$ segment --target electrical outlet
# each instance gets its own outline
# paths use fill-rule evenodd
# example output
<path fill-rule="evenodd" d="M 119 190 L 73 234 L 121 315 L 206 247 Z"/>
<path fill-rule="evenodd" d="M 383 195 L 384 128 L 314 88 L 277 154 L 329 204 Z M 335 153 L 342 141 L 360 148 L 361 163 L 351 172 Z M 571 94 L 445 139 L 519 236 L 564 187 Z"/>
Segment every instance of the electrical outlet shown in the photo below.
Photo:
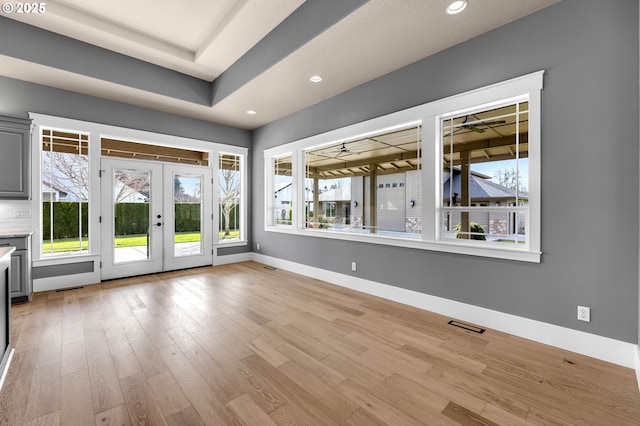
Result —
<path fill-rule="evenodd" d="M 578 306 L 577 309 L 577 319 L 581 321 L 590 322 L 590 307 Z"/>
<path fill-rule="evenodd" d="M 351 267 L 352 271 L 356 271 L 357 267 L 356 269 L 356 262 L 352 262 Z"/>
<path fill-rule="evenodd" d="M 260 251 L 260 245 L 258 242 L 256 245 L 257 251 Z"/>

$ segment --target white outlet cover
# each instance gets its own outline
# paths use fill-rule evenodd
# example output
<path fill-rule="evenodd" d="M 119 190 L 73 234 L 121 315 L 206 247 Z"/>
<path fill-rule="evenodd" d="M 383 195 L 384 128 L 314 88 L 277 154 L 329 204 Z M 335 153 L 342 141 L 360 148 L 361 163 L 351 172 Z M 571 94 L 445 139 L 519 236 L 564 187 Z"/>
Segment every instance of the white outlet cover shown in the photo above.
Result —
<path fill-rule="evenodd" d="M 590 322 L 590 307 L 578 306 L 577 312 L 578 320 L 584 321 L 586 322 Z"/>

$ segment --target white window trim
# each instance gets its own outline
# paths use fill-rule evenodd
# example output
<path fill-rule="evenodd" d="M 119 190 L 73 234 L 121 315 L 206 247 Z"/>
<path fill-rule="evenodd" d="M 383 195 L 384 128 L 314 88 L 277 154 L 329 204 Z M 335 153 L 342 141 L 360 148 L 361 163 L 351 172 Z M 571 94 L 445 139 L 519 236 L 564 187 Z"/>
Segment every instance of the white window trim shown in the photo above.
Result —
<path fill-rule="evenodd" d="M 533 73 L 425 104 L 275 147 L 264 151 L 265 171 L 265 231 L 380 244 L 444 252 L 537 263 L 541 262 L 540 239 L 541 194 L 540 187 L 541 106 L 544 70 Z M 439 174 L 440 158 L 439 119 L 446 114 L 457 114 L 465 110 L 497 103 L 528 94 L 529 102 L 529 187 L 528 248 L 493 246 L 480 241 L 444 241 L 437 238 L 437 225 L 441 219 L 438 198 L 441 191 Z M 304 151 L 377 134 L 418 123 L 422 124 L 422 171 L 423 228 L 420 239 L 374 235 L 355 234 L 328 230 L 307 229 L 297 218 L 303 216 L 300 204 L 294 201 L 304 196 L 304 179 Z M 272 201 L 269 196 L 273 182 L 273 159 L 287 154 L 292 156 L 293 168 L 294 219 L 291 226 L 271 225 L 268 217 L 272 212 Z"/>
<path fill-rule="evenodd" d="M 527 237 L 525 243 L 521 248 L 525 251 L 529 251 L 531 246 L 530 229 L 530 205 L 529 203 L 524 207 L 487 206 L 483 207 L 479 207 L 472 204 L 466 207 L 457 206 L 449 207 L 444 205 L 444 194 L 442 193 L 444 181 L 443 175 L 444 169 L 441 160 L 443 157 L 441 140 L 442 136 L 440 133 L 442 121 L 448 118 L 490 109 L 529 101 L 529 92 L 528 94 L 513 97 L 497 102 L 491 102 L 480 106 L 480 108 L 473 106 L 450 113 L 436 115 L 434 124 L 436 137 L 435 157 L 437 164 L 436 169 L 438 172 L 435 178 L 435 183 L 436 217 L 434 222 L 435 228 L 435 241 L 448 243 L 452 244 L 463 245 L 471 241 L 462 239 L 453 240 L 445 239 L 443 231 L 443 227 L 437 225 L 443 223 L 445 211 L 474 212 L 526 212 L 525 233 Z M 460 101 L 462 105 L 475 101 L 474 97 L 467 99 L 461 97 Z M 539 182 L 537 181 L 531 185 L 539 187 Z M 487 244 L 485 243 L 471 242 L 471 244 Z"/>
<path fill-rule="evenodd" d="M 248 244 L 247 233 L 247 202 L 248 198 L 247 191 L 247 161 L 246 148 L 244 153 L 240 153 L 236 150 L 232 151 L 225 147 L 225 149 L 213 149 L 211 158 L 215 158 L 216 165 L 214 169 L 213 177 L 214 199 L 218 200 L 217 206 L 213 208 L 214 228 L 214 235 L 213 246 L 219 248 L 228 247 L 245 246 Z M 219 206 L 219 199 L 216 194 L 219 194 L 219 180 L 218 169 L 219 155 L 236 155 L 240 157 L 241 190 L 240 199 L 240 235 L 239 239 L 219 240 L 220 225 Z"/>
<path fill-rule="evenodd" d="M 296 188 L 300 185 L 296 185 L 297 174 L 296 173 L 296 167 L 299 163 L 291 150 L 284 150 L 273 155 L 265 156 L 265 177 L 264 181 L 265 187 L 265 212 L 264 221 L 265 225 L 274 228 L 291 229 L 296 223 L 300 227 L 297 223 L 297 208 L 292 210 L 291 224 L 278 224 L 274 216 L 274 193 L 275 185 L 273 161 L 280 158 L 292 156 L 292 197 L 291 204 L 296 207 L 298 198 Z"/>
<path fill-rule="evenodd" d="M 33 241 L 38 247 L 33 252 L 33 266 L 39 266 L 86 261 L 101 254 L 101 241 L 99 217 L 100 213 L 100 198 L 94 194 L 100 194 L 100 142 L 101 138 L 119 138 L 134 142 L 201 150 L 209 153 L 213 175 L 217 176 L 218 167 L 213 159 L 217 159 L 217 153 L 221 152 L 241 156 L 242 160 L 241 231 L 241 240 L 233 240 L 226 243 L 213 243 L 214 247 L 248 246 L 247 225 L 247 166 L 248 148 L 219 143 L 109 125 L 30 112 L 33 129 L 31 138 L 32 148 L 32 201 L 34 208 L 32 222 L 34 230 Z M 90 185 L 89 228 L 89 253 L 46 257 L 42 257 L 42 217 L 41 172 L 41 128 L 79 132 L 89 134 L 89 163 Z M 215 222 L 213 231 L 217 241 L 218 222 Z M 217 203 L 217 195 L 213 198 Z"/>
<path fill-rule="evenodd" d="M 34 266 L 43 266 L 51 264 L 65 264 L 86 261 L 100 253 L 100 228 L 99 218 L 100 204 L 99 197 L 95 196 L 93 188 L 99 187 L 99 179 L 98 175 L 100 150 L 95 148 L 99 142 L 95 138 L 95 128 L 89 123 L 38 114 L 30 113 L 33 129 L 31 137 L 32 149 L 32 186 L 33 226 L 34 230 L 33 239 L 34 248 L 32 256 Z M 88 149 L 89 163 L 88 168 L 90 179 L 88 222 L 89 246 L 87 252 L 78 254 L 65 254 L 53 256 L 44 256 L 42 248 L 43 239 L 42 218 L 43 212 L 41 187 L 42 177 L 42 129 L 88 134 Z"/>

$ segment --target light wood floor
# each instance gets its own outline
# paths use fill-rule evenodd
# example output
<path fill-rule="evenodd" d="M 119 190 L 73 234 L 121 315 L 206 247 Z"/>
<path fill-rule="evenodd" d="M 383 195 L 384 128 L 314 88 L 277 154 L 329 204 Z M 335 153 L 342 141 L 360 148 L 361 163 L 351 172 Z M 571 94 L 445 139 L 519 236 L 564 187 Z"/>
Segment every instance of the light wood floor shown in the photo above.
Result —
<path fill-rule="evenodd" d="M 640 399 L 634 371 L 487 329 L 481 336 L 447 324 L 447 318 L 279 270 L 269 271 L 260 264 L 253 262 L 117 280 L 75 290 L 36 294 L 32 303 L 13 306 L 13 338 L 16 351 L 0 400 L 0 423 L 22 425 L 164 425 L 239 424 L 256 425 L 378 425 L 452 424 L 473 425 L 583 424 L 602 425 L 640 424 Z"/>

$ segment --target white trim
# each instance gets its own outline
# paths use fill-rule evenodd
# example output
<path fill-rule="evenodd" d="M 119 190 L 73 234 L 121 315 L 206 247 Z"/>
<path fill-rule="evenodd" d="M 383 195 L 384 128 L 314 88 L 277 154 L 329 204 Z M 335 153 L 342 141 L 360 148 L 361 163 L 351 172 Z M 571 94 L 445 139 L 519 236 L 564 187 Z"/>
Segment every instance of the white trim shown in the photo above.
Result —
<path fill-rule="evenodd" d="M 636 350 L 635 369 L 638 387 L 640 391 L 640 347 L 636 346 Z"/>
<path fill-rule="evenodd" d="M 245 240 L 223 240 L 221 241 L 217 241 L 219 242 L 212 244 L 217 248 L 236 247 L 243 246 L 247 246 L 249 241 Z"/>
<path fill-rule="evenodd" d="M 541 253 L 524 250 L 520 250 L 516 247 L 507 249 L 499 246 L 487 246 L 477 247 L 483 242 L 470 240 L 462 242 L 430 242 L 417 239 L 387 236 L 378 234 L 374 235 L 324 230 L 314 229 L 295 229 L 288 225 L 265 226 L 265 231 L 269 232 L 334 239 L 335 240 L 355 241 L 359 242 L 425 250 L 448 253 L 477 256 L 489 258 L 537 263 L 541 263 Z"/>
<path fill-rule="evenodd" d="M 10 351 L 7 361 L 4 367 L 4 369 L 1 373 L 0 380 L 0 391 L 2 390 L 4 383 L 10 367 L 15 350 L 14 348 L 11 348 Z"/>
<path fill-rule="evenodd" d="M 218 205 L 218 187 L 214 186 L 217 181 L 219 154 L 221 153 L 241 156 L 241 166 L 240 236 L 243 240 L 247 239 L 248 211 L 248 162 L 249 148 L 215 142 L 122 127 L 61 117 L 30 112 L 29 116 L 32 120 L 32 159 L 32 168 L 34 175 L 32 182 L 32 207 L 35 212 L 31 218 L 34 230 L 33 241 L 37 244 L 33 254 L 34 265 L 48 265 L 80 262 L 102 254 L 101 226 L 99 219 L 101 214 L 100 191 L 101 184 L 98 172 L 101 168 L 101 154 L 100 150 L 101 138 L 105 137 L 155 145 L 200 150 L 209 154 L 210 162 L 208 169 L 212 170 L 212 200 L 217 200 L 212 206 Z M 42 256 L 42 221 L 40 180 L 41 158 L 40 152 L 42 139 L 41 132 L 42 127 L 58 130 L 64 130 L 89 134 L 89 167 L 91 182 L 89 221 L 89 250 L 88 254 L 46 258 Z M 214 207 L 211 214 L 213 223 L 211 235 L 217 241 L 217 233 L 219 225 L 217 214 L 218 209 Z M 44 278 L 41 284 L 41 291 L 60 288 L 55 280 Z M 87 279 L 73 285 L 79 285 L 94 282 L 92 277 Z M 236 245 L 247 245 L 246 241 L 242 241 Z M 214 247 L 212 242 L 206 247 Z"/>
<path fill-rule="evenodd" d="M 252 252 L 252 260 L 351 289 L 465 321 L 542 343 L 630 368 L 639 365 L 638 345 L 538 321 L 459 302 L 355 277 Z"/>
<path fill-rule="evenodd" d="M 541 263 L 540 226 L 541 215 L 540 202 L 541 91 L 543 87 L 544 70 L 529 74 L 441 99 L 334 130 L 295 141 L 264 150 L 265 172 L 264 212 L 265 216 L 264 225 L 266 231 L 287 233 L 308 236 L 361 241 L 374 244 L 382 244 L 409 247 L 426 250 L 537 263 Z M 529 99 L 529 199 L 526 218 L 526 242 L 521 246 L 509 244 L 496 248 L 485 242 L 471 242 L 464 240 L 445 240 L 437 225 L 442 222 L 442 199 L 441 194 L 442 181 L 439 128 L 439 121 L 443 117 L 490 106 L 505 105 L 510 101 Z M 379 235 L 365 236 L 347 232 L 326 232 L 318 233 L 308 232 L 303 221 L 303 204 L 300 200 L 304 195 L 304 151 L 359 139 L 422 123 L 422 206 L 423 228 L 419 238 L 404 237 L 386 238 Z M 293 196 L 292 224 L 286 227 L 277 226 L 273 219 L 273 160 L 288 155 L 292 156 L 292 168 Z"/>
<path fill-rule="evenodd" d="M 157 145 L 172 147 L 177 147 L 191 149 L 201 149 L 209 151 L 214 150 L 230 153 L 248 155 L 248 148 L 232 145 L 228 145 L 218 142 L 202 140 L 135 129 L 85 121 L 30 112 L 29 117 L 33 120 L 33 124 L 37 126 L 52 127 L 67 129 L 72 129 L 76 131 L 95 133 L 100 137 L 122 139 L 129 141 Z"/>

